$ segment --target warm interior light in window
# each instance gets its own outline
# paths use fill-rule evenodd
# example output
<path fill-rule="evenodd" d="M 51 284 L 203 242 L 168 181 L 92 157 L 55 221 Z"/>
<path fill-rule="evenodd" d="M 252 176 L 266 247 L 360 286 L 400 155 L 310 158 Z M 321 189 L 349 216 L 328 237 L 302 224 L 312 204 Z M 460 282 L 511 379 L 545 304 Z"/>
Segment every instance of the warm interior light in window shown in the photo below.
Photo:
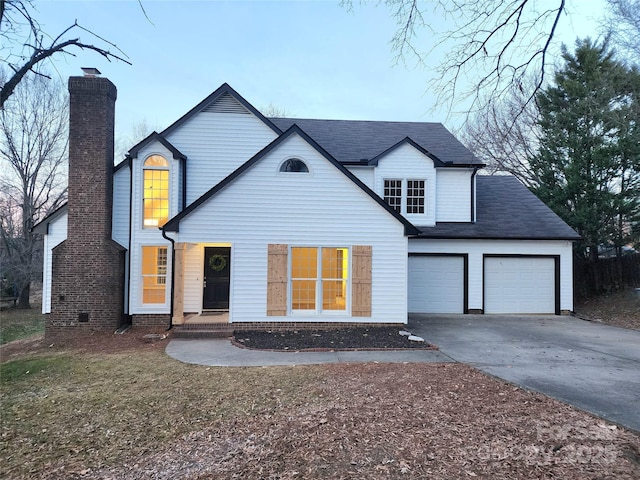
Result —
<path fill-rule="evenodd" d="M 168 221 L 169 215 L 169 178 L 168 161 L 161 156 L 155 155 L 150 157 L 145 161 L 143 173 L 144 180 L 143 191 L 143 223 L 144 227 L 158 227 L 163 225 Z"/>
<path fill-rule="evenodd" d="M 166 299 L 167 254 L 167 247 L 150 247 L 144 246 L 142 249 L 142 302 L 145 304 L 152 304 L 165 303 Z"/>

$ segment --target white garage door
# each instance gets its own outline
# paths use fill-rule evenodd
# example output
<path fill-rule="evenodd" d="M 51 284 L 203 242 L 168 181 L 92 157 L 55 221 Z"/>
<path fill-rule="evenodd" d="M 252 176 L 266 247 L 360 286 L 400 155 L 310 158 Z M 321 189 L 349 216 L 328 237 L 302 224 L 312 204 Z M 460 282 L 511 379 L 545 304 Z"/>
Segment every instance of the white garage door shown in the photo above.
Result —
<path fill-rule="evenodd" d="M 464 258 L 459 256 L 410 256 L 408 266 L 408 305 L 410 313 L 464 313 Z"/>
<path fill-rule="evenodd" d="M 534 313 L 551 314 L 555 313 L 555 297 L 556 293 L 555 282 L 555 262 L 554 258 L 529 257 L 486 257 L 484 263 L 484 313 Z"/>

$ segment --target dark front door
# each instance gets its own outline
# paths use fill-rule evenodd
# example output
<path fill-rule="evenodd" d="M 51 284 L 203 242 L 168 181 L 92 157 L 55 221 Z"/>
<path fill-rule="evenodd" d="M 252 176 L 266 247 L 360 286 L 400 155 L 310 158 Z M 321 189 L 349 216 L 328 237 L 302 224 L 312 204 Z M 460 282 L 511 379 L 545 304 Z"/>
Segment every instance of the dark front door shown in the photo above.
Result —
<path fill-rule="evenodd" d="M 230 247 L 205 247 L 204 266 L 204 277 L 203 310 L 229 310 L 230 269 Z"/>

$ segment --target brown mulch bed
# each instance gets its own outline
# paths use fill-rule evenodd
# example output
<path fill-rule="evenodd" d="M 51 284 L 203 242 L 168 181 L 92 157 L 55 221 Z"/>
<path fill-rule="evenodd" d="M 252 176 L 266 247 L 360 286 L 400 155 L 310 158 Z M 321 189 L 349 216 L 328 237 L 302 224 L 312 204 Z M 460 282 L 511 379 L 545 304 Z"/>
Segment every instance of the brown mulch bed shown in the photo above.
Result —
<path fill-rule="evenodd" d="M 410 349 L 433 349 L 437 348 L 425 342 L 409 340 L 406 335 L 399 335 L 403 328 L 393 327 L 374 327 L 340 328 L 335 328 L 320 330 L 261 331 L 256 330 L 236 332 L 233 340 L 234 344 L 245 348 L 276 351 L 311 351 L 344 350 L 387 350 Z"/>

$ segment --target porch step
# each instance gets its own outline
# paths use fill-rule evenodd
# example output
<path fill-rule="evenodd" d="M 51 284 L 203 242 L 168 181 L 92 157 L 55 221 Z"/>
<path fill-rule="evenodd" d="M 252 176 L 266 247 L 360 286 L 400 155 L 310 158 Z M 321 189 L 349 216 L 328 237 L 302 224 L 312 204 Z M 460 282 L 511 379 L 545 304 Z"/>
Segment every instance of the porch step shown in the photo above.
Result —
<path fill-rule="evenodd" d="M 225 323 L 224 324 L 208 323 L 194 324 L 177 325 L 173 327 L 172 338 L 189 338 L 193 339 L 212 338 L 228 338 L 233 336 L 234 330 L 229 324 Z"/>

